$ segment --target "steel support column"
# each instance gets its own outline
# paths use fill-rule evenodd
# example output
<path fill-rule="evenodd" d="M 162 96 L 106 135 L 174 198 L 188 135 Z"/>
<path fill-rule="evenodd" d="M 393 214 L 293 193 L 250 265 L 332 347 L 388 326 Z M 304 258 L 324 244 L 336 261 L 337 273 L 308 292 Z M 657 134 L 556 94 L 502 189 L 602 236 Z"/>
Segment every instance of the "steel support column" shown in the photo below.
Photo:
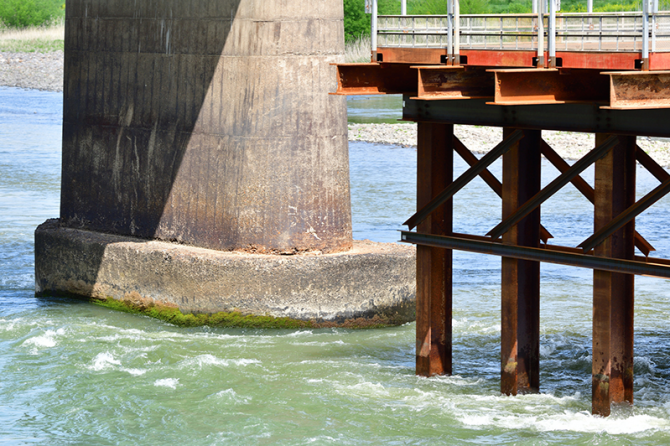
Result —
<path fill-rule="evenodd" d="M 634 275 L 594 270 L 593 335 L 593 357 L 592 374 L 593 396 L 592 410 L 594 414 L 609 416 L 611 403 L 628 402 L 633 404 L 633 325 Z M 620 136 L 617 145 L 603 158 L 595 163 L 595 231 L 599 230 L 622 212 L 635 203 L 636 136 Z M 634 222 L 630 222 L 594 249 L 595 256 L 625 259 L 634 259 Z M 600 144 L 610 136 L 606 134 L 596 134 L 596 145 Z"/>
<path fill-rule="evenodd" d="M 428 376 L 439 374 L 451 374 L 452 370 L 452 250 L 425 246 L 417 246 L 417 288 L 416 371 L 417 375 Z M 418 123 L 418 159 L 417 205 L 420 210 L 448 186 L 453 180 L 453 124 Z M 450 199 L 434 211 L 428 218 L 418 225 L 417 232 L 422 233 L 448 235 L 452 234 L 452 200 Z"/>
<path fill-rule="evenodd" d="M 540 262 L 502 257 L 502 305 L 501 350 L 501 390 L 503 394 L 514 395 L 518 393 L 535 392 L 539 391 L 539 320 Z M 524 131 L 525 136 L 503 156 L 503 220 L 511 215 L 522 205 L 540 190 L 541 149 L 541 131 L 537 130 Z M 540 208 L 538 207 L 502 236 L 502 243 L 530 247 L 539 247 L 540 217 Z M 515 129 L 504 128 L 504 137 Z"/>

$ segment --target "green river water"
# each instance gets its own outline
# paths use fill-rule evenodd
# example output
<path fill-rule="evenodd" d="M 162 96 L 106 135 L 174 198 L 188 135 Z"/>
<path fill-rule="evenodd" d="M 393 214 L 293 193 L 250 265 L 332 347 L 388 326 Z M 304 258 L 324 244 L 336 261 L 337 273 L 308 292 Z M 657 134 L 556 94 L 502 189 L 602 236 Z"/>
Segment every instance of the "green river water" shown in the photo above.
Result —
<path fill-rule="evenodd" d="M 500 274 L 498 258 L 456 253 L 454 271 L 454 376 L 427 379 L 414 376 L 414 324 L 375 330 L 287 330 L 183 329 L 150 318 L 117 312 L 76 300 L 34 297 L 33 230 L 40 222 L 58 215 L 59 195 L 61 95 L 0 87 L 0 444 L 91 445 L 121 444 L 190 445 L 340 444 L 351 445 L 488 444 L 670 444 L 670 290 L 667 280 L 636 278 L 635 406 L 616 407 L 610 419 L 590 416 L 591 271 L 550 265 L 542 266 L 541 361 L 541 394 L 505 398 L 499 394 Z M 350 144 L 354 237 L 396 242 L 398 228 L 414 207 L 416 151 L 410 148 L 356 143 Z M 592 231 L 592 207 L 573 189 L 565 189 L 542 208 L 544 225 L 557 237 L 554 243 L 576 245 Z M 455 198 L 456 228 L 483 235 L 500 220 L 500 200 L 478 179 Z M 670 202 L 663 200 L 638 219 L 638 230 L 664 254 L 670 253 L 667 225 Z M 643 195 L 658 183 L 640 169 L 638 195 Z M 558 173 L 544 163 L 544 184 Z M 356 102 L 352 115 L 365 115 L 364 108 Z M 457 172 L 467 167 L 457 159 Z"/>

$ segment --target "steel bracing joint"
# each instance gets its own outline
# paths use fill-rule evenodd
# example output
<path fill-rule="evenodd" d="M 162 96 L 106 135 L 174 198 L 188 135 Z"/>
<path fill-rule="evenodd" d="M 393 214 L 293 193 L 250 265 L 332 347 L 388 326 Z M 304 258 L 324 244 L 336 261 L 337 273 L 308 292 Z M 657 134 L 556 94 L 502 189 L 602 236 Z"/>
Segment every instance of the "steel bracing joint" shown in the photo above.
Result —
<path fill-rule="evenodd" d="M 514 144 L 523 138 L 523 130 L 516 130 L 482 158 L 477 164 L 469 169 L 465 172 L 425 206 L 406 221 L 403 225 L 407 225 L 411 230 L 425 220 L 429 215 L 447 201 L 452 198 L 455 194 L 469 183 L 491 164 L 510 149 Z"/>
<path fill-rule="evenodd" d="M 486 234 L 495 239 L 499 237 L 510 229 L 559 190 L 596 161 L 604 156 L 617 144 L 618 140 L 616 136 L 611 136 L 602 144 L 590 152 L 572 166 L 569 170 L 562 174 L 534 196 L 509 217 L 503 221 Z"/>

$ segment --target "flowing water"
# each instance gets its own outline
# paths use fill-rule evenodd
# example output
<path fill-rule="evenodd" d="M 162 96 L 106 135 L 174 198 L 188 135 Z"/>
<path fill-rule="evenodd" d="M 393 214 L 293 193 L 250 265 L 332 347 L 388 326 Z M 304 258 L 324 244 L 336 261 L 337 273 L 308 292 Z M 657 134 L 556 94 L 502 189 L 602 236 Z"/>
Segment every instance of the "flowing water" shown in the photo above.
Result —
<path fill-rule="evenodd" d="M 76 300 L 34 297 L 33 268 L 33 230 L 41 221 L 58 215 L 59 195 L 61 95 L 3 88 L 0 97 L 0 444 L 15 444 L 413 444 L 664 444 L 670 442 L 670 320 L 670 292 L 664 279 L 636 278 L 635 407 L 617 407 L 609 419 L 590 416 L 591 271 L 550 265 L 542 265 L 541 394 L 509 397 L 499 395 L 500 287 L 499 258 L 456 252 L 454 272 L 454 376 L 427 379 L 414 376 L 414 323 L 395 328 L 356 331 L 340 329 L 283 331 L 277 330 L 183 329 L 149 318 L 116 312 Z M 353 142 L 350 147 L 355 237 L 383 241 L 397 241 L 399 225 L 414 210 L 415 149 Z M 556 237 L 556 243 L 575 245 L 588 236 L 592 225 L 592 208 L 573 188 L 567 188 L 542 207 L 544 224 Z M 456 196 L 456 229 L 483 235 L 500 220 L 500 200 L 478 179 Z M 663 253 L 670 252 L 666 226 L 670 204 L 666 199 L 640 217 L 637 229 Z M 651 190 L 658 183 L 640 169 L 638 194 Z M 558 173 L 545 163 L 544 183 Z M 456 169 L 463 172 L 465 164 L 456 159 Z M 492 168 L 500 176 L 500 164 Z"/>

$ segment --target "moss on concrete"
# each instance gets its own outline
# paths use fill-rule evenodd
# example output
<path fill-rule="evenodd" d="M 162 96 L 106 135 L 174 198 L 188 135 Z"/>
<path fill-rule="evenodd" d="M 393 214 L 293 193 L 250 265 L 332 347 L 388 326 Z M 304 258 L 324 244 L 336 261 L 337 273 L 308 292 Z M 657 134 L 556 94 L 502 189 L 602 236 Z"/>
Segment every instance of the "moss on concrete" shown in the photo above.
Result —
<path fill-rule="evenodd" d="M 285 329 L 324 328 L 331 328 L 335 327 L 356 329 L 365 328 L 383 328 L 399 324 L 393 321 L 376 315 L 371 318 L 361 318 L 346 320 L 341 322 L 312 320 L 308 321 L 267 316 L 244 315 L 238 312 L 222 312 L 211 314 L 183 314 L 176 305 L 154 301 L 136 296 L 132 293 L 122 300 L 118 300 L 110 297 L 104 299 L 96 298 L 90 299 L 91 302 L 104 307 L 128 313 L 141 314 L 156 318 L 178 326 L 186 327 L 207 326 L 225 328 Z"/>

